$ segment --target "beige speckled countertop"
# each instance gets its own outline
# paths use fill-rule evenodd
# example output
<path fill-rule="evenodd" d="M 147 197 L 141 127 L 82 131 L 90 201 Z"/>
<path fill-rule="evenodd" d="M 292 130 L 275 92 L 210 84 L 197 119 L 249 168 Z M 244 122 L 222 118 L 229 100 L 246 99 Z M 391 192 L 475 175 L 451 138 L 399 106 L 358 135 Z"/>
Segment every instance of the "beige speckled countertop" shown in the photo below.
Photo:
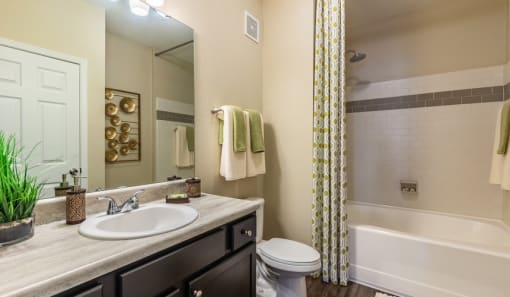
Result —
<path fill-rule="evenodd" d="M 24 242 L 0 249 L 0 296 L 21 296 L 25 297 L 36 296 L 51 296 L 85 282 L 122 267 L 128 264 L 192 238 L 198 235 L 255 211 L 258 206 L 257 202 L 211 195 L 205 197 L 193 199 L 190 205 L 199 211 L 200 216 L 195 222 L 181 229 L 159 235 L 139 239 L 110 241 L 92 239 L 81 236 L 78 232 L 79 225 L 69 226 L 63 220 L 35 227 L 35 236 Z M 153 203 L 164 203 L 161 201 Z"/>

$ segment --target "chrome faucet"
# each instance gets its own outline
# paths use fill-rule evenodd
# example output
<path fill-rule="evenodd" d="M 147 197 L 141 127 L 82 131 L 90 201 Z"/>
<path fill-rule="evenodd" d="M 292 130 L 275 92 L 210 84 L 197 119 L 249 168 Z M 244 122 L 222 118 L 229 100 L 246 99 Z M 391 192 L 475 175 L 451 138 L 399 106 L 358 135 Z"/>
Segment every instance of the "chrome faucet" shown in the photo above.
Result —
<path fill-rule="evenodd" d="M 143 189 L 134 193 L 132 196 L 119 206 L 118 206 L 116 202 L 113 198 L 109 196 L 105 196 L 97 197 L 97 200 L 109 200 L 107 211 L 107 215 L 111 215 L 119 213 L 123 213 L 128 212 L 139 207 L 139 200 L 137 196 L 139 194 L 145 191 Z"/>

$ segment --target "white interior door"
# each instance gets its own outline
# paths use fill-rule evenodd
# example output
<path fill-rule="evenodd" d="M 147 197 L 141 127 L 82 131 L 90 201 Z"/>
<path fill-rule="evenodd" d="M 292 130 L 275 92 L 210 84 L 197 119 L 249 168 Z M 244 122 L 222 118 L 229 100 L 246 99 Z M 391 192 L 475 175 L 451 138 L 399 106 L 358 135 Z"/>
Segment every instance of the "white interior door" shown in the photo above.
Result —
<path fill-rule="evenodd" d="M 53 188 L 59 181 L 62 174 L 68 172 L 70 168 L 80 168 L 80 73 L 79 65 L 69 62 L 0 45 L 0 129 L 7 134 L 14 134 L 18 142 L 25 147 L 25 151 L 33 150 L 30 160 L 31 169 L 30 174 L 37 176 L 41 182 L 45 183 L 45 190 L 44 197 L 51 193 Z"/>

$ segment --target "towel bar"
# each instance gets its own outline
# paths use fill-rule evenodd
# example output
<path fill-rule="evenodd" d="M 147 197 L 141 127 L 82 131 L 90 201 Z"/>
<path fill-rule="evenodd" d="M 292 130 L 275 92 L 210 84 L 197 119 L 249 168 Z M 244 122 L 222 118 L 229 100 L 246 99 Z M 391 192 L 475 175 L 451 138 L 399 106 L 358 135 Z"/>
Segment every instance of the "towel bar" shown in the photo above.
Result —
<path fill-rule="evenodd" d="M 214 113 L 222 112 L 222 109 L 219 107 L 213 107 L 211 111 L 211 113 L 215 114 Z"/>

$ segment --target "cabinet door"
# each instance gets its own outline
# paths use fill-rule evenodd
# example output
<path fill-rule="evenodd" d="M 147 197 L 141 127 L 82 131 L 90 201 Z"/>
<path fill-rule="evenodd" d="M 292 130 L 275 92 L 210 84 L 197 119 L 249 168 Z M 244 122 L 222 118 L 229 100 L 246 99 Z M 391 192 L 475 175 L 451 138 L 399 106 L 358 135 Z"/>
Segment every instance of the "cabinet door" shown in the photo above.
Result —
<path fill-rule="evenodd" d="M 256 256 L 255 243 L 252 243 L 242 250 L 206 272 L 194 279 L 189 284 L 189 289 L 188 296 L 193 297 L 255 297 L 256 288 L 255 287 L 255 276 Z"/>

